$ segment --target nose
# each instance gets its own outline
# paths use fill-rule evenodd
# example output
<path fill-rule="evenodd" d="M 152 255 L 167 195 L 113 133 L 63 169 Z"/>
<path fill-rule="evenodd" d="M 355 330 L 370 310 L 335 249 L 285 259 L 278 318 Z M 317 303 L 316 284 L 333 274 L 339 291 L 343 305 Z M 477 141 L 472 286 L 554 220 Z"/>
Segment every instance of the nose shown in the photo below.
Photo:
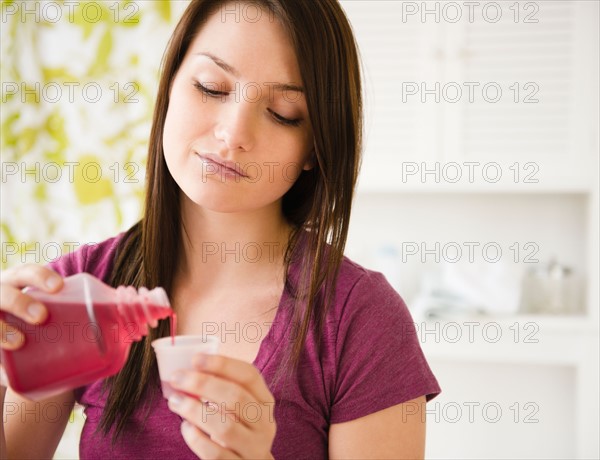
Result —
<path fill-rule="evenodd" d="M 228 151 L 239 150 L 248 151 L 252 149 L 255 141 L 255 126 L 257 122 L 258 113 L 256 111 L 256 104 L 246 101 L 232 102 L 223 104 L 218 116 L 218 120 L 215 126 L 214 132 L 215 138 L 224 143 Z"/>

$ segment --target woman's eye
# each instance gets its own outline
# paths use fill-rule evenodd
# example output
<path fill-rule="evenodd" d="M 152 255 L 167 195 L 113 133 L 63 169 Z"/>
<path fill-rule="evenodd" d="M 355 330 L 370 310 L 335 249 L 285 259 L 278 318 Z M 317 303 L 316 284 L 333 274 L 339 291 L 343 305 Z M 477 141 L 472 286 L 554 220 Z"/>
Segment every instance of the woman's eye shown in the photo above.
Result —
<path fill-rule="evenodd" d="M 194 86 L 200 91 L 205 94 L 211 97 L 216 97 L 225 96 L 228 94 L 227 92 L 215 91 L 208 88 L 204 86 L 200 83 L 198 82 L 194 82 Z"/>
<path fill-rule="evenodd" d="M 299 126 L 301 122 L 301 119 L 289 119 L 284 117 L 269 109 L 268 110 L 276 121 L 276 122 L 285 126 Z M 206 95 L 210 97 L 221 97 L 226 96 L 230 93 L 226 92 L 212 90 L 206 87 L 198 82 L 193 82 L 194 86 L 201 92 Z"/>
<path fill-rule="evenodd" d="M 273 116 L 278 123 L 288 126 L 297 126 L 301 123 L 301 119 L 288 119 L 284 117 L 269 109 L 269 111 Z"/>

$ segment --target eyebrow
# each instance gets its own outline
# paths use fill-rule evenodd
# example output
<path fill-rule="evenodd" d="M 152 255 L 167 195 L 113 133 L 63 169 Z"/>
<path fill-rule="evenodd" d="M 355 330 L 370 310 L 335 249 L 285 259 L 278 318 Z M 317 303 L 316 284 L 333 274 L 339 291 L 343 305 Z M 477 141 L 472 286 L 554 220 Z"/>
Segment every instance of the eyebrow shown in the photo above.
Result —
<path fill-rule="evenodd" d="M 239 71 L 218 57 L 208 52 L 199 52 L 195 54 L 199 56 L 204 56 L 209 58 L 217 65 L 225 71 L 233 75 L 237 78 L 241 77 Z M 269 85 L 276 90 L 287 91 L 293 91 L 297 92 L 304 93 L 304 89 L 300 86 L 292 84 L 280 83 Z"/>

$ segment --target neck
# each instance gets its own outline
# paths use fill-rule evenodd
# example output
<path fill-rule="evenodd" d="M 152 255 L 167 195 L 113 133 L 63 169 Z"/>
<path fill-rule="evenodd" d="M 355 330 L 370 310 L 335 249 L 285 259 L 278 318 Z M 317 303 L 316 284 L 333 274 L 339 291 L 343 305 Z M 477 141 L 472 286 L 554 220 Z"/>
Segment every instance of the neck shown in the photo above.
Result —
<path fill-rule="evenodd" d="M 182 279 L 191 281 L 196 285 L 226 286 L 230 287 L 262 282 L 267 279 L 281 276 L 283 268 L 283 260 L 291 228 L 282 215 L 280 201 L 264 208 L 238 213 L 223 213 L 207 210 L 198 206 L 183 195 L 182 200 L 182 249 L 180 269 L 178 275 Z"/>

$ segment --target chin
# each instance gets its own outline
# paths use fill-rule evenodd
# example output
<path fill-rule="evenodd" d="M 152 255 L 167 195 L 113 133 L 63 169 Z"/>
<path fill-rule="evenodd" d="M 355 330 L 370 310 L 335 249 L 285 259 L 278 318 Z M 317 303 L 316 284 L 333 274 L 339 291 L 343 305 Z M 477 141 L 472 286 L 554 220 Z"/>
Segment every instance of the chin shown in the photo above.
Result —
<path fill-rule="evenodd" d="M 208 196 L 205 194 L 186 194 L 188 201 L 192 204 L 203 209 L 215 212 L 228 213 L 238 212 L 246 210 L 244 204 L 240 202 L 240 200 L 233 197 L 217 196 Z"/>
<path fill-rule="evenodd" d="M 204 209 L 215 212 L 228 213 L 249 212 L 270 207 L 279 207 L 282 197 L 288 189 L 280 188 L 254 186 L 250 187 L 237 187 L 233 184 L 212 183 L 212 181 L 208 181 L 204 183 L 193 182 L 189 183 L 183 183 L 180 189 L 183 194 L 190 203 Z"/>
<path fill-rule="evenodd" d="M 239 194 L 227 193 L 222 191 L 219 193 L 212 192 L 208 193 L 204 190 L 200 191 L 196 189 L 187 191 L 183 189 L 183 193 L 190 204 L 209 211 L 223 213 L 233 213 L 247 211 L 255 207 L 249 204 L 246 196 L 244 200 L 241 200 Z"/>

